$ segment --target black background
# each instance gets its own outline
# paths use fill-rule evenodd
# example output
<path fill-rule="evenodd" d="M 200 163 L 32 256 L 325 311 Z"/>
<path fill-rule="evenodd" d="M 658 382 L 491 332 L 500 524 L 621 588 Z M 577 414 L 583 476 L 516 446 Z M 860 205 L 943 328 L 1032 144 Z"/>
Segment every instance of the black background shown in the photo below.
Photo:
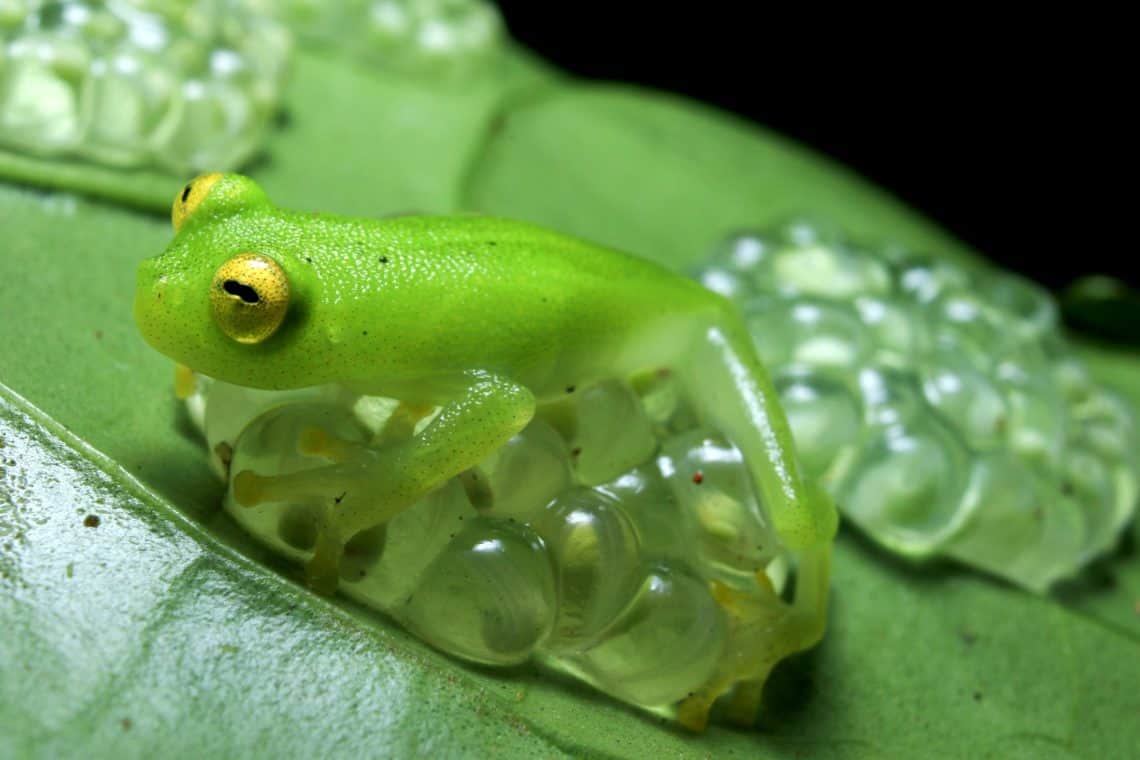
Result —
<path fill-rule="evenodd" d="M 1033 16 L 1002 18 L 925 10 L 923 16 L 839 19 L 820 6 L 796 18 L 768 16 L 769 4 L 735 3 L 684 4 L 669 12 L 662 3 L 543 3 L 499 2 L 512 36 L 560 68 L 583 77 L 633 82 L 688 95 L 754 120 L 824 152 L 896 194 L 988 256 L 1057 290 L 1082 274 L 1107 273 L 1131 280 L 1135 187 L 1131 121 L 1124 122 L 1125 106 L 1137 98 L 1134 77 L 1125 82 L 1128 44 L 1124 19 L 1048 16 L 1038 8 Z M 641 16 L 628 11 L 653 8 Z"/>

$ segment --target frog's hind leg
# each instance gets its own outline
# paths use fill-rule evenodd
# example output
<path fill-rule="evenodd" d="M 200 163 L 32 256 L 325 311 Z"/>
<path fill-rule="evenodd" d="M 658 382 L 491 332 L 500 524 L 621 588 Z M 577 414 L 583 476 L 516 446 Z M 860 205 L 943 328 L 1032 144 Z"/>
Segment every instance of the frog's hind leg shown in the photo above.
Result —
<path fill-rule="evenodd" d="M 306 502 L 320 505 L 317 530 L 317 537 L 313 556 L 305 566 L 306 584 L 320 593 L 332 593 L 336 588 L 340 558 L 343 553 L 344 542 L 333 513 L 355 483 L 340 465 L 335 464 L 296 472 L 263 477 L 247 469 L 237 473 L 232 480 L 233 498 L 238 505 L 247 508 L 273 502 Z M 314 428 L 304 432 L 297 446 L 303 450 L 305 436 L 309 435 L 308 447 L 313 455 L 335 460 L 327 446 L 336 447 L 349 444 L 335 439 L 326 440 L 320 435 L 324 432 Z M 337 454 L 347 454 L 347 450 L 337 450 Z"/>
<path fill-rule="evenodd" d="M 321 427 L 310 427 L 301 431 L 297 440 L 297 451 L 303 455 L 322 458 L 332 462 L 345 462 L 358 456 L 367 447 L 363 444 L 338 438 Z"/>
<path fill-rule="evenodd" d="M 724 610 L 729 622 L 729 633 L 716 670 L 708 682 L 677 706 L 677 721 L 691 730 L 704 730 L 714 701 L 731 691 L 726 717 L 732 722 L 746 726 L 756 722 L 764 685 L 773 667 L 786 657 L 809 648 L 820 641 L 826 626 L 831 546 L 825 544 L 805 551 L 801 556 L 796 573 L 795 598 L 790 604 L 781 599 L 762 572 L 758 574 L 757 589 L 746 591 L 731 589 L 715 582 L 710 586 L 713 597 Z"/>
<path fill-rule="evenodd" d="M 831 541 L 837 526 L 837 514 L 827 494 L 817 487 L 809 487 L 802 478 L 790 429 L 775 390 L 752 345 L 751 339 L 735 313 L 725 312 L 696 335 L 676 369 L 681 383 L 703 421 L 725 434 L 742 453 L 759 496 L 785 547 L 796 550 Z"/>
<path fill-rule="evenodd" d="M 401 402 L 376 433 L 370 444 L 366 444 L 339 438 L 322 427 L 308 427 L 301 431 L 297 441 L 297 451 L 307 456 L 319 457 L 334 462 L 343 462 L 359 457 L 362 451 L 371 446 L 390 444 L 410 439 L 414 433 L 415 426 L 435 408 L 431 405 Z"/>

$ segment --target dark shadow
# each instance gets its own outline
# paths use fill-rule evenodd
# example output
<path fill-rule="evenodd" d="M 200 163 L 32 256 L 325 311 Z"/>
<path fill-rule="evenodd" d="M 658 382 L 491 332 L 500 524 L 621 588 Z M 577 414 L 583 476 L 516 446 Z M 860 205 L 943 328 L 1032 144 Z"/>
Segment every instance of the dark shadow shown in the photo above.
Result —
<path fill-rule="evenodd" d="M 1073 604 L 1088 597 L 1114 592 L 1118 585 L 1117 574 L 1121 566 L 1134 560 L 1137 553 L 1137 538 L 1134 530 L 1126 530 L 1112 549 L 1090 563 L 1075 577 L 1059 582 L 1052 590 L 1051 595 L 1061 604 Z"/>
<path fill-rule="evenodd" d="M 184 439 L 202 447 L 204 452 L 205 447 L 205 441 L 203 435 L 193 423 L 184 401 L 172 398 L 171 403 L 174 410 L 173 416 L 175 432 Z"/>
<path fill-rule="evenodd" d="M 762 706 L 754 728 L 764 733 L 797 734 L 809 734 L 815 717 L 809 709 L 818 696 L 817 677 L 821 660 L 826 654 L 830 637 L 826 636 L 820 644 L 807 651 L 785 659 L 774 668 L 763 690 Z"/>
<path fill-rule="evenodd" d="M 927 559 L 910 559 L 893 553 L 877 544 L 869 536 L 846 520 L 841 520 L 840 529 L 838 538 L 847 545 L 853 547 L 872 562 L 885 568 L 894 575 L 898 576 L 899 582 L 914 585 L 935 586 L 953 579 L 960 574 L 965 573 L 987 577 L 984 573 L 970 569 L 953 561 L 938 557 Z M 990 579 L 997 583 L 1005 583 L 997 579 Z"/>

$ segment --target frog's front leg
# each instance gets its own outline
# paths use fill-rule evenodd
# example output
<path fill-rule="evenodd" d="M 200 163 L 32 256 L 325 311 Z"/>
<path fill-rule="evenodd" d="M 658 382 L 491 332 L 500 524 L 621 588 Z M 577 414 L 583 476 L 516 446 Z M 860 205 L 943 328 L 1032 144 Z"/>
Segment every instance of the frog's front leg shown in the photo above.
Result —
<path fill-rule="evenodd" d="M 508 379 L 482 371 L 464 373 L 457 389 L 441 399 L 442 409 L 435 419 L 418 434 L 401 440 L 383 439 L 378 446 L 339 450 L 338 462 L 322 467 L 280 475 L 262 476 L 247 470 L 237 474 L 233 481 L 234 500 L 244 507 L 267 502 L 313 500 L 325 503 L 313 557 L 305 571 L 311 587 L 330 594 L 336 588 L 339 564 L 345 542 L 358 532 L 386 522 L 452 477 L 478 464 L 522 429 L 532 418 L 536 402 L 530 390 Z"/>

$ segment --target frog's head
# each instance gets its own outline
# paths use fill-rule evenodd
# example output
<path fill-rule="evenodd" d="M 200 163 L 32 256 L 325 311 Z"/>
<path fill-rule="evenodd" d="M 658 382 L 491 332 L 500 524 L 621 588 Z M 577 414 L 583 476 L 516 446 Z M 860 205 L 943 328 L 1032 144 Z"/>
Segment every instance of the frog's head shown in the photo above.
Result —
<path fill-rule="evenodd" d="M 242 175 L 212 173 L 199 176 L 183 187 L 174 199 L 171 215 L 176 237 L 161 255 L 142 261 L 138 269 L 134 311 L 135 320 L 148 344 L 179 362 L 211 376 L 246 385 L 265 385 L 275 381 L 264 376 L 273 363 L 271 356 L 281 353 L 283 326 L 289 323 L 291 296 L 295 299 L 297 287 L 286 274 L 292 263 L 283 259 L 269 231 L 279 227 L 269 221 L 274 209 L 259 186 Z"/>

